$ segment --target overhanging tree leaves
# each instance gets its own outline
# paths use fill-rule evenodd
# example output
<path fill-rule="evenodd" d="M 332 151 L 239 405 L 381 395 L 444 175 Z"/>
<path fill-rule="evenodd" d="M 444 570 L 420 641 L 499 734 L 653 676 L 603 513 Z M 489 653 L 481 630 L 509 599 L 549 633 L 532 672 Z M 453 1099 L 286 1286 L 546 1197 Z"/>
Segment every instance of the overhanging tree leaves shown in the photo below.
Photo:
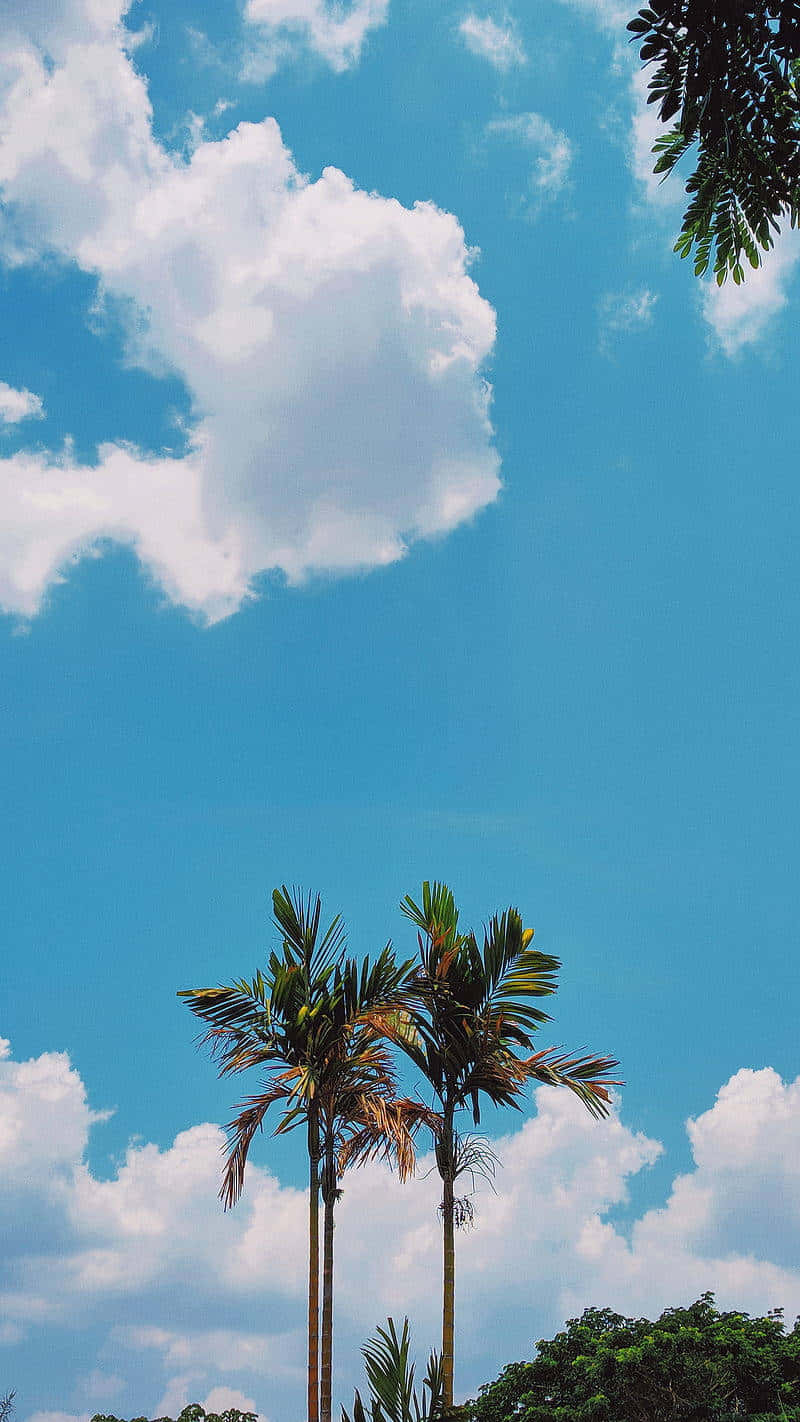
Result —
<path fill-rule="evenodd" d="M 657 105 L 660 119 L 672 127 L 655 141 L 655 173 L 670 174 L 686 153 L 693 152 L 695 167 L 685 186 L 690 199 L 675 250 L 685 257 L 693 253 L 696 275 L 703 275 L 712 263 L 718 284 L 730 273 L 737 284 L 744 280 L 745 266 L 759 267 L 762 253 L 770 250 L 783 220 L 797 227 L 800 215 L 800 0 L 651 0 L 627 26 L 639 43 L 642 63 L 655 66 L 649 85 L 648 102 Z"/>

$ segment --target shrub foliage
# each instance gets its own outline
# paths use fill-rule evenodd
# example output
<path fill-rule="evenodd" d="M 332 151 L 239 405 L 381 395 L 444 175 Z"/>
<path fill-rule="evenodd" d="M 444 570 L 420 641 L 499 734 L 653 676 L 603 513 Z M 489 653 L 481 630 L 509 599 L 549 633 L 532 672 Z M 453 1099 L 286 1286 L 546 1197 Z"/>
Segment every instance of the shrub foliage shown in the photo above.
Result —
<path fill-rule="evenodd" d="M 464 1411 L 469 1422 L 617 1422 L 800 1422 L 800 1319 L 791 1332 L 785 1331 L 780 1310 L 755 1319 L 742 1312 L 719 1312 L 713 1294 L 707 1293 L 690 1307 L 668 1309 L 655 1321 L 626 1318 L 609 1310 L 587 1309 L 579 1319 L 572 1319 L 553 1339 L 539 1342 L 534 1361 L 510 1364 Z"/>

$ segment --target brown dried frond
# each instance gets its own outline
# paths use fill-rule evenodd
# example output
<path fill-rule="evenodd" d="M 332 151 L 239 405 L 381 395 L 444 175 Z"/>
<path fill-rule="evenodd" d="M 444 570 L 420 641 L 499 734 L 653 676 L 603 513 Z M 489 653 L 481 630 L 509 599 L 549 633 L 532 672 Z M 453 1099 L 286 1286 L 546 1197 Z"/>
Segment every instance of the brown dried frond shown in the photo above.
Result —
<path fill-rule="evenodd" d="M 394 1160 L 401 1180 L 405 1180 L 413 1173 L 416 1163 L 415 1134 L 422 1125 L 435 1132 L 439 1127 L 439 1115 L 418 1102 L 405 1098 L 384 1097 L 378 1094 L 365 1094 L 361 1099 L 339 1150 L 339 1167 L 341 1172 L 353 1165 L 360 1166 L 373 1159 Z"/>
<path fill-rule="evenodd" d="M 239 1114 L 226 1126 L 227 1142 L 227 1154 L 219 1196 L 226 1211 L 237 1203 L 242 1194 L 246 1164 L 250 1147 L 257 1132 L 263 1129 L 264 1119 L 269 1109 L 276 1101 L 288 1099 L 291 1093 L 285 1079 L 290 1073 L 286 1074 L 268 1090 L 243 1102 Z"/>

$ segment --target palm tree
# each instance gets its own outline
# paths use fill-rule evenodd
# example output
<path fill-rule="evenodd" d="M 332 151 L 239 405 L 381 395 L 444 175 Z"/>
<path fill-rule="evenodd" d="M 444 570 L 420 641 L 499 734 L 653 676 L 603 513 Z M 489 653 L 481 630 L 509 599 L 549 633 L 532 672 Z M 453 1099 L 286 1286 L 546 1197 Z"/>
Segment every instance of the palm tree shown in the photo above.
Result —
<path fill-rule="evenodd" d="M 397 1098 L 393 1062 L 380 1029 L 385 1014 L 399 1011 L 404 1002 L 403 987 L 411 963 L 396 965 L 388 944 L 373 964 L 365 958 L 360 967 L 350 958 L 334 974 L 330 1008 L 333 1031 L 329 1054 L 318 1085 L 321 1156 L 321 1191 L 324 1210 L 323 1233 L 323 1283 L 320 1406 L 322 1422 L 331 1422 L 332 1377 L 334 1237 L 334 1210 L 341 1195 L 340 1180 L 346 1169 L 378 1157 L 394 1161 L 401 1179 L 407 1178 L 415 1166 L 414 1135 L 421 1124 L 432 1125 L 431 1113 L 417 1102 Z"/>
<path fill-rule="evenodd" d="M 274 918 L 283 939 L 283 954 L 271 953 L 267 974 L 222 987 L 181 991 L 195 1015 L 209 1025 L 201 1041 L 210 1047 L 221 1077 L 259 1067 L 268 1074 L 262 1090 L 242 1102 L 227 1128 L 228 1150 L 219 1194 L 227 1210 L 241 1197 L 250 1145 L 272 1106 L 281 1102 L 283 1110 L 273 1134 L 283 1134 L 302 1124 L 306 1127 L 309 1165 L 308 1401 L 308 1422 L 330 1422 L 331 1405 L 333 1218 L 340 1173 L 345 1167 L 376 1155 L 395 1156 L 402 1176 L 413 1167 L 412 1132 L 423 1118 L 418 1103 L 395 1101 L 391 1061 L 372 1021 L 398 1004 L 409 964 L 398 966 L 388 945 L 372 964 L 367 958 L 361 966 L 345 958 L 344 929 L 339 915 L 321 932 L 321 900 L 283 887 L 273 893 Z M 319 1193 L 324 1203 L 322 1365 L 320 1381 L 319 1295 Z"/>
<path fill-rule="evenodd" d="M 455 1262 L 454 1228 L 471 1220 L 471 1202 L 455 1196 L 455 1183 L 460 1175 L 492 1172 L 494 1157 L 478 1137 L 460 1134 L 455 1124 L 459 1112 L 469 1106 L 475 1126 L 479 1124 L 482 1095 L 495 1105 L 519 1107 L 521 1094 L 528 1081 L 564 1086 L 573 1091 L 595 1117 L 608 1114 L 609 1086 L 621 1084 L 609 1078 L 617 1063 L 612 1057 L 569 1056 L 556 1050 L 533 1052 L 532 1033 L 550 1019 L 532 1000 L 555 992 L 559 960 L 529 947 L 534 931 L 524 929 L 519 913 L 513 907 L 494 917 L 485 930 L 482 949 L 473 932 L 460 933 L 454 897 L 445 884 L 424 882 L 421 906 L 407 896 L 400 907 L 418 930 L 419 960 L 407 986 L 413 1004 L 408 1011 L 386 1022 L 385 1030 L 410 1058 L 430 1086 L 437 1107 L 434 1137 L 436 1165 L 443 1183 L 443 1311 L 442 1346 L 443 1398 L 445 1410 L 453 1406 Z"/>
<path fill-rule="evenodd" d="M 309 1169 L 308 1364 L 308 1422 L 319 1422 L 319 1186 L 320 1130 L 316 1086 L 330 1037 L 330 981 L 344 953 L 344 929 L 339 915 L 321 932 L 321 900 L 283 887 L 273 892 L 274 920 L 283 938 L 283 954 L 271 953 L 266 977 L 259 970 L 252 980 L 240 979 L 230 985 L 179 992 L 195 1015 L 209 1025 L 200 1042 L 210 1047 L 221 1078 L 257 1067 L 267 1072 L 266 1088 L 243 1104 L 228 1128 L 229 1147 L 219 1193 L 226 1210 L 240 1199 L 249 1148 L 273 1103 L 284 1101 L 285 1110 L 273 1134 L 282 1134 L 303 1123 L 306 1128 Z"/>

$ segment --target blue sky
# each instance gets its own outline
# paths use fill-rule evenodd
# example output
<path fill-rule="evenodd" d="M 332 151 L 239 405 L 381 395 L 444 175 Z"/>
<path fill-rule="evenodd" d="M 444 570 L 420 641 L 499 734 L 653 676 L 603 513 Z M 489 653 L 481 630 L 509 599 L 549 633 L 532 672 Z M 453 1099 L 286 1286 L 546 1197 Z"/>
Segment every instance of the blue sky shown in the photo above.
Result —
<path fill-rule="evenodd" d="M 517 1117 L 488 1119 L 506 1165 L 460 1250 L 459 1390 L 464 1396 L 586 1304 L 648 1312 L 714 1288 L 725 1305 L 800 1312 L 800 1206 L 796 997 L 798 740 L 797 242 L 790 233 L 743 289 L 705 287 L 671 253 L 682 193 L 647 180 L 651 124 L 615 0 L 482 5 L 360 0 L 335 12 L 322 0 L 122 7 L 118 0 L 0 5 L 0 289 L 0 601 L 3 846 L 0 1097 L 0 1388 L 17 1387 L 20 1422 L 173 1412 L 188 1400 L 245 1400 L 271 1422 L 300 1422 L 303 1403 L 303 1156 L 298 1143 L 258 1142 L 244 1200 L 226 1217 L 216 1203 L 219 1133 L 236 1093 L 193 1048 L 193 1024 L 174 993 L 254 970 L 270 946 L 269 893 L 281 881 L 318 889 L 347 920 L 354 952 L 409 943 L 398 900 L 428 876 L 449 881 L 471 923 L 512 901 L 564 966 L 548 1042 L 615 1053 L 627 1082 L 611 1122 L 599 1127 L 551 1091 Z M 369 1172 L 347 1180 L 338 1233 L 337 1396 L 350 1398 L 361 1341 L 388 1312 L 411 1315 L 422 1350 L 436 1340 L 438 1243 L 433 1180 L 404 1187 Z"/>

